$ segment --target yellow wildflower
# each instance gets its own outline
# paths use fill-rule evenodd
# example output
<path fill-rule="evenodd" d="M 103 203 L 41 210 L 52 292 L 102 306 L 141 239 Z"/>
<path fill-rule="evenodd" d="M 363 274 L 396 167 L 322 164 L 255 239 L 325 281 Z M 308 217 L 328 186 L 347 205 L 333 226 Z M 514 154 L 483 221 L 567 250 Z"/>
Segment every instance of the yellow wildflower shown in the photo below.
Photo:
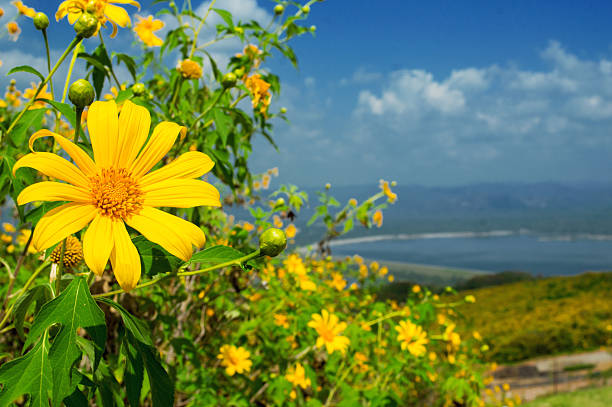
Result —
<path fill-rule="evenodd" d="M 214 309 L 210 308 L 207 308 L 206 313 L 206 314 L 209 318 L 213 316 L 214 316 L 215 312 Z"/>
<path fill-rule="evenodd" d="M 15 246 L 11 244 L 6 248 L 8 249 L 6 249 L 9 254 L 13 253 L 15 249 Z"/>
<path fill-rule="evenodd" d="M 221 360 L 221 364 L 225 367 L 226 372 L 229 376 L 233 376 L 236 373 L 242 374 L 241 373 L 250 371 L 253 362 L 249 358 L 251 353 L 242 347 L 237 348 L 232 345 L 224 345 L 220 348 L 220 352 L 217 358 Z"/>
<path fill-rule="evenodd" d="M 381 276 L 385 276 L 388 272 L 388 267 L 386 266 L 384 266 L 379 269 L 379 275 Z"/>
<path fill-rule="evenodd" d="M 340 333 L 345 330 L 347 326 L 345 322 L 339 322 L 338 317 L 324 309 L 320 314 L 312 314 L 312 319 L 308 324 L 308 326 L 316 330 L 319 336 L 316 342 L 316 347 L 320 347 L 325 346 L 328 353 L 332 353 L 337 350 L 344 354 L 351 341 L 345 336 L 341 336 Z"/>
<path fill-rule="evenodd" d="M 397 200 L 397 194 L 393 193 L 390 188 L 389 183 L 388 181 L 385 181 L 381 179 L 379 182 L 379 186 L 386 197 L 387 195 L 388 202 L 393 203 Z"/>
<path fill-rule="evenodd" d="M 268 189 L 270 184 L 271 179 L 270 175 L 266 174 L 264 174 L 262 178 L 262 185 L 263 189 Z"/>
<path fill-rule="evenodd" d="M 5 222 L 1 224 L 5 232 L 10 233 L 14 233 L 16 230 L 14 226 L 11 223 Z"/>
<path fill-rule="evenodd" d="M 391 282 L 392 282 L 396 279 L 395 278 L 393 275 L 389 275 L 388 277 L 388 281 Z"/>
<path fill-rule="evenodd" d="M 421 287 L 418 285 L 414 285 L 412 288 L 412 292 L 415 293 L 415 294 L 420 292 L 421 291 Z"/>
<path fill-rule="evenodd" d="M 202 77 L 202 67 L 196 62 L 190 59 L 181 60 L 177 66 L 177 69 L 182 76 L 186 79 L 198 79 Z"/>
<path fill-rule="evenodd" d="M 255 74 L 247 78 L 244 82 L 247 89 L 251 92 L 252 100 L 252 107 L 255 109 L 261 104 L 260 110 L 262 113 L 266 111 L 271 101 L 271 96 L 269 91 L 270 85 L 269 83 L 262 79 L 260 74 Z"/>
<path fill-rule="evenodd" d="M 17 41 L 18 38 L 21 31 L 16 21 L 11 21 L 6 25 L 10 38 L 11 41 Z"/>
<path fill-rule="evenodd" d="M 242 226 L 242 228 L 248 232 L 251 232 L 255 227 L 254 225 L 246 221 L 245 221 Z"/>
<path fill-rule="evenodd" d="M 301 363 L 297 362 L 295 367 L 289 368 L 287 373 L 285 377 L 289 382 L 296 386 L 298 386 L 305 390 L 312 384 L 310 378 L 306 378 L 305 374 L 305 370 Z"/>
<path fill-rule="evenodd" d="M 33 18 L 36 13 L 35 9 L 26 6 L 20 1 L 13 1 L 12 3 L 17 9 L 19 13 L 19 14 L 24 15 L 28 17 Z"/>
<path fill-rule="evenodd" d="M 132 0 L 66 0 L 60 4 L 55 15 L 57 21 L 67 16 L 69 23 L 74 24 L 84 11 L 91 12 L 98 20 L 98 31 L 101 25 L 106 27 L 106 23 L 110 21 L 113 27 L 111 38 L 115 37 L 118 31 L 117 24 L 123 28 L 130 25 L 131 21 L 129 16 L 125 9 L 111 3 L 122 4 L 128 4 L 140 8 L 140 4 Z"/>
<path fill-rule="evenodd" d="M 157 125 L 149 139 L 150 114 L 147 109 L 126 100 L 119 118 L 115 101 L 103 102 L 98 101 L 89 106 L 88 129 L 94 156 L 93 161 L 87 153 L 64 137 L 45 129 L 39 131 L 31 136 L 29 145 L 32 150 L 34 141 L 42 137 L 52 137 L 72 158 L 76 165 L 53 153 L 35 152 L 25 155 L 13 166 L 13 172 L 22 167 L 30 167 L 65 182 L 41 182 L 26 187 L 17 198 L 17 204 L 22 205 L 34 201 L 69 201 L 46 213 L 37 224 L 33 234 L 32 246 L 40 252 L 89 225 L 83 237 L 83 249 L 85 262 L 94 273 L 101 276 L 110 257 L 115 277 L 125 291 L 132 289 L 139 281 L 141 268 L 140 259 L 124 223 L 186 262 L 193 252 L 192 246 L 203 247 L 206 238 L 200 228 L 185 220 L 154 208 L 158 206 L 186 208 L 203 205 L 220 206 L 220 194 L 212 185 L 198 179 L 215 165 L 206 154 L 198 152 L 187 152 L 165 167 L 149 172 L 168 152 L 179 134 L 187 131 L 184 127 L 170 122 L 163 122 Z"/>
<path fill-rule="evenodd" d="M 286 329 L 289 327 L 289 324 L 287 316 L 284 314 L 274 314 L 274 321 L 275 325 L 280 326 Z"/>
<path fill-rule="evenodd" d="M 339 291 L 342 291 L 345 287 L 347 283 L 343 278 L 342 274 L 337 272 L 333 272 L 331 273 L 332 279 L 331 283 L 330 281 L 329 283 L 331 287 L 333 287 Z"/>
<path fill-rule="evenodd" d="M 359 270 L 359 274 L 361 278 L 366 278 L 368 274 L 368 267 L 364 264 L 360 264 Z"/>
<path fill-rule="evenodd" d="M 4 15 L 4 11 L 1 7 L 0 10 L 0 18 Z"/>
<path fill-rule="evenodd" d="M 13 237 L 11 235 L 5 234 L 4 233 L 0 235 L 0 240 L 5 243 L 11 243 L 13 239 Z"/>
<path fill-rule="evenodd" d="M 285 230 L 286 237 L 290 239 L 295 237 L 296 233 L 297 233 L 297 229 L 294 224 L 291 224 L 287 226 Z"/>
<path fill-rule="evenodd" d="M 104 97 L 105 100 L 110 100 L 117 99 L 119 95 L 119 92 L 122 91 L 126 90 L 126 86 L 125 84 L 121 84 L 118 90 L 116 86 L 111 86 L 110 90 L 111 94 L 105 94 Z"/>
<path fill-rule="evenodd" d="M 350 198 L 348 202 L 349 204 L 349 205 L 354 207 L 358 205 L 358 201 L 356 199 L 352 198 L 351 199 Z"/>
<path fill-rule="evenodd" d="M 297 276 L 298 282 L 299 280 L 300 287 L 302 290 L 311 291 L 315 291 L 316 289 L 316 284 L 305 274 L 298 274 Z"/>
<path fill-rule="evenodd" d="M 426 350 L 424 345 L 428 343 L 426 332 L 423 331 L 422 327 L 415 324 L 409 321 L 400 321 L 398 326 L 394 327 L 398 333 L 397 339 L 401 342 L 401 350 L 407 350 L 413 355 L 418 357 L 424 354 Z"/>
<path fill-rule="evenodd" d="M 36 91 L 39 87 L 35 83 L 31 82 L 31 88 L 25 89 L 23 95 L 24 98 L 29 100 L 36 95 Z M 47 85 L 46 83 L 38 94 L 37 98 L 44 99 L 53 100 L 53 95 L 49 92 L 47 92 Z M 46 107 L 46 103 L 42 101 L 35 101 L 29 109 L 37 109 Z"/>
<path fill-rule="evenodd" d="M 154 21 L 152 14 L 145 18 L 136 15 L 137 20 L 138 20 L 134 28 L 134 30 L 142 42 L 149 47 L 160 46 L 163 44 L 163 40 L 155 35 L 154 32 L 162 29 L 165 25 L 163 21 L 155 19 Z"/>
<path fill-rule="evenodd" d="M 279 216 L 278 215 L 274 215 L 273 220 L 273 224 L 275 228 L 281 228 L 283 227 L 283 223 Z"/>
<path fill-rule="evenodd" d="M 375 225 L 379 228 L 382 226 L 383 220 L 383 214 L 381 210 L 377 210 L 373 215 L 372 220 Z"/>

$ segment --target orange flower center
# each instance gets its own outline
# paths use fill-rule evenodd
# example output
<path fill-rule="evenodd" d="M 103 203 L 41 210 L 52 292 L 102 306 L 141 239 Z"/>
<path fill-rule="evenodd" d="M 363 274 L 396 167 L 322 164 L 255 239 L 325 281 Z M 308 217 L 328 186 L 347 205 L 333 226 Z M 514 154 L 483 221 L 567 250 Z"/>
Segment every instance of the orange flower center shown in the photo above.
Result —
<path fill-rule="evenodd" d="M 140 211 L 143 202 L 142 193 L 137 184 L 126 169 L 120 169 L 110 168 L 108 169 L 102 169 L 101 173 L 95 176 L 90 177 L 92 198 L 92 202 L 99 210 L 100 214 L 115 218 L 125 218 Z"/>
<path fill-rule="evenodd" d="M 333 342 L 336 336 L 332 329 L 331 329 L 327 326 L 321 326 L 319 331 L 319 335 L 322 337 L 325 342 Z"/>

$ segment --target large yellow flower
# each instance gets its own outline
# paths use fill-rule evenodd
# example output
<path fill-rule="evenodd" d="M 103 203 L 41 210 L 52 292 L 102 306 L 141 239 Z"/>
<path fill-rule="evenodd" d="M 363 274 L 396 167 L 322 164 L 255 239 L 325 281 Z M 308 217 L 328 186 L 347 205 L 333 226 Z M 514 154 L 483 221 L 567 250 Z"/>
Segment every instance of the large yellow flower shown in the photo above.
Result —
<path fill-rule="evenodd" d="M 398 334 L 397 338 L 401 343 L 401 350 L 407 350 L 416 357 L 423 355 L 426 351 L 425 345 L 429 342 L 426 338 L 427 334 L 423 331 L 422 327 L 415 324 L 409 321 L 400 321 L 398 326 L 394 327 Z"/>
<path fill-rule="evenodd" d="M 214 186 L 197 179 L 215 166 L 207 155 L 196 151 L 187 152 L 166 166 L 149 172 L 169 151 L 180 133 L 184 135 L 187 128 L 171 122 L 162 122 L 156 126 L 146 145 L 151 120 L 148 110 L 129 101 L 125 102 L 119 118 L 115 101 L 97 102 L 90 105 L 88 116 L 88 129 L 94 156 L 93 160 L 79 147 L 64 137 L 45 129 L 34 133 L 30 139 L 30 150 L 38 138 L 51 136 L 72 158 L 76 166 L 58 155 L 46 152 L 33 152 L 22 157 L 13 168 L 13 172 L 22 167 L 30 167 L 66 183 L 45 181 L 28 186 L 18 195 L 17 202 L 20 206 L 33 201 L 70 201 L 45 214 L 35 227 L 32 244 L 36 250 L 44 250 L 89 225 L 83 237 L 83 249 L 85 262 L 94 273 L 101 275 L 110 257 L 116 279 L 124 290 L 131 290 L 140 278 L 141 265 L 138 253 L 126 229 L 126 223 L 150 240 L 160 245 L 174 255 L 186 261 L 192 256 L 192 246 L 203 247 L 206 238 L 200 228 L 185 220 L 154 208 L 159 206 L 185 208 L 203 205 L 221 206 L 219 193 Z"/>
<path fill-rule="evenodd" d="M 156 46 L 160 46 L 163 44 L 163 40 L 155 35 L 154 32 L 159 30 L 164 27 L 164 22 L 160 20 L 154 20 L 152 15 L 150 15 L 146 18 L 135 16 L 138 20 L 134 28 L 134 30 L 144 44 L 150 47 Z"/>
<path fill-rule="evenodd" d="M 66 0 L 60 4 L 55 15 L 57 21 L 67 16 L 70 24 L 74 24 L 83 12 L 87 11 L 95 15 L 101 25 L 106 27 L 106 22 L 110 21 L 113 27 L 113 31 L 110 37 L 114 37 L 117 33 L 117 25 L 124 27 L 128 26 L 132 23 L 129 16 L 125 9 L 110 3 L 121 4 L 129 4 L 140 9 L 140 5 L 137 1 L 131 0 Z"/>
<path fill-rule="evenodd" d="M 316 342 L 316 347 L 320 347 L 325 346 L 328 353 L 332 354 L 335 350 L 339 350 L 343 355 L 350 343 L 349 337 L 339 335 L 346 329 L 347 324 L 344 322 L 340 322 L 337 316 L 324 309 L 320 314 L 312 314 L 312 319 L 308 324 L 308 326 L 316 330 L 319 336 Z"/>

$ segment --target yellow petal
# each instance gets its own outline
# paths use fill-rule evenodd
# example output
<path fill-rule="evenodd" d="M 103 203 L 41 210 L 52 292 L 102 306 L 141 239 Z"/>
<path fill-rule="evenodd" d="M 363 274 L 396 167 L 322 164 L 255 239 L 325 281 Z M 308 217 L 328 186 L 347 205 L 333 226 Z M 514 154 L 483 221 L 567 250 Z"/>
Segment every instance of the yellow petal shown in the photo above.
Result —
<path fill-rule="evenodd" d="M 13 169 L 13 175 L 19 168 L 26 167 L 33 168 L 50 177 L 65 181 L 84 188 L 88 188 L 89 182 L 84 173 L 72 163 L 56 154 L 45 152 L 38 152 L 25 155 L 14 164 Z"/>
<path fill-rule="evenodd" d="M 181 178 L 198 178 L 212 169 L 215 163 L 206 154 L 196 151 L 191 151 L 183 154 L 169 164 L 144 176 L 140 181 L 140 186 L 145 186 L 168 179 Z"/>
<path fill-rule="evenodd" d="M 21 191 L 17 198 L 17 204 L 20 205 L 35 201 L 68 201 L 86 203 L 91 201 L 91 196 L 88 190 L 68 184 L 48 181 L 44 181 L 30 185 Z"/>
<path fill-rule="evenodd" d="M 126 10 L 121 7 L 117 6 L 107 3 L 104 10 L 105 15 L 110 21 L 115 23 L 122 27 L 125 27 L 129 25 L 131 21 L 129 15 Z"/>
<path fill-rule="evenodd" d="M 66 138 L 58 134 L 52 132 L 46 129 L 42 129 L 34 133 L 29 140 L 29 149 L 34 152 L 33 145 L 36 140 L 43 137 L 53 137 L 56 142 L 65 150 L 85 175 L 89 177 L 97 174 L 97 169 L 96 165 L 86 152 Z"/>
<path fill-rule="evenodd" d="M 98 276 L 102 275 L 108 261 L 111 252 L 113 248 L 113 231 L 112 227 L 113 223 L 110 217 L 104 216 L 98 214 L 93 220 L 84 235 L 83 242 L 83 251 L 84 259 L 88 267 Z"/>
<path fill-rule="evenodd" d="M 175 123 L 171 122 L 161 122 L 156 126 L 150 139 L 138 157 L 130 167 L 130 171 L 135 178 L 139 178 L 145 174 L 166 155 L 174 143 L 179 133 L 186 134 L 186 128 Z"/>
<path fill-rule="evenodd" d="M 114 165 L 118 149 L 121 147 L 118 144 L 118 124 L 117 107 L 115 101 L 113 100 L 106 102 L 96 101 L 90 105 L 87 117 L 87 124 L 92 145 L 96 164 L 102 168 L 107 168 Z"/>
<path fill-rule="evenodd" d="M 202 230 L 195 225 L 183 219 L 154 208 L 144 207 L 137 216 L 135 215 L 126 220 L 127 224 L 137 230 L 149 240 L 160 245 L 169 252 L 187 262 L 192 257 L 192 244 L 199 248 L 203 247 L 205 243 L 205 236 Z"/>
<path fill-rule="evenodd" d="M 144 200 L 143 205 L 156 207 L 161 206 L 182 208 L 186 208 L 205 205 L 218 207 L 221 206 L 220 199 L 220 195 L 217 189 L 209 183 L 203 181 L 190 179 L 171 179 L 149 185 L 141 189 L 144 194 Z"/>
<path fill-rule="evenodd" d="M 78 19 L 81 16 L 82 12 L 83 11 L 73 12 L 69 11 L 68 14 L 68 20 L 71 25 L 73 25 Z"/>
<path fill-rule="evenodd" d="M 149 111 L 145 108 L 137 105 L 128 100 L 123 104 L 119 118 L 118 156 L 116 161 L 119 168 L 127 168 L 132 164 L 138 153 L 144 144 L 148 136 L 151 120 Z"/>
<path fill-rule="evenodd" d="M 132 0 L 111 0 L 107 1 L 110 3 L 121 4 L 128 4 L 136 7 L 139 9 L 141 8 L 140 4 L 136 1 Z"/>
<path fill-rule="evenodd" d="M 97 209 L 93 206 L 80 203 L 67 203 L 51 210 L 44 215 L 39 221 L 36 226 L 33 233 L 32 244 L 36 251 L 42 251 L 64 239 L 69 235 L 73 234 L 84 228 L 97 214 Z"/>
<path fill-rule="evenodd" d="M 141 267 L 140 258 L 135 246 L 132 242 L 128 233 L 122 220 L 113 221 L 113 236 L 114 246 L 110 256 L 114 274 L 119 284 L 123 290 L 128 291 L 134 288 L 137 284 L 139 280 L 141 272 Z"/>

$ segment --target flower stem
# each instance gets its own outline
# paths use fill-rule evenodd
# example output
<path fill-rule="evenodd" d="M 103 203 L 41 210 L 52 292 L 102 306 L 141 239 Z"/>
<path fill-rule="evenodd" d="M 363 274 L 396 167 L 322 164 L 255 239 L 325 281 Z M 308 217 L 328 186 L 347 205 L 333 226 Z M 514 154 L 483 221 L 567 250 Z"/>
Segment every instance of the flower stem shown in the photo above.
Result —
<path fill-rule="evenodd" d="M 81 125 L 81 118 L 83 110 L 83 107 L 81 107 L 75 106 L 76 117 L 75 122 L 75 129 L 74 144 L 78 146 L 78 142 Z"/>
<path fill-rule="evenodd" d="M 64 239 L 61 244 L 62 244 L 60 254 L 59 264 L 58 265 L 56 278 L 55 285 L 55 296 L 58 297 L 61 291 L 61 282 L 62 274 L 64 266 L 64 259 L 66 247 L 66 240 L 68 239 Z"/>
<path fill-rule="evenodd" d="M 73 56 L 72 56 L 67 75 L 62 96 L 61 102 L 64 103 L 67 95 L 70 82 L 70 80 L 72 72 L 77 56 L 79 52 L 79 48 L 78 47 L 74 49 Z"/>
<path fill-rule="evenodd" d="M 82 41 L 83 37 L 76 36 L 72 41 L 56 63 L 45 79 L 41 83 L 35 93 L 25 106 L 24 108 L 13 121 L 6 132 L 7 136 L 10 133 L 26 111 L 31 107 L 38 95 L 44 86 L 48 83 L 52 76 L 57 70 L 68 54 L 70 52 Z"/>
<path fill-rule="evenodd" d="M 174 277 L 183 277 L 202 274 L 222 268 L 234 265 L 239 265 L 260 256 L 260 251 L 259 249 L 251 253 L 240 258 L 232 260 L 212 266 L 206 268 L 190 271 L 182 271 L 166 274 L 161 277 L 147 281 L 136 286 L 132 289 L 138 289 L 157 284 L 162 281 Z M 106 297 L 126 292 L 122 289 L 118 289 L 104 293 L 93 295 L 93 298 L 97 298 Z"/>
<path fill-rule="evenodd" d="M 200 23 L 198 27 L 194 33 L 194 37 L 192 45 L 189 56 L 189 60 L 190 59 L 192 58 L 196 48 L 197 40 L 199 34 L 211 10 L 215 4 L 217 0 L 213 0 L 210 5 L 206 13 Z"/>
<path fill-rule="evenodd" d="M 51 64 L 49 47 L 47 34 L 46 29 L 43 29 L 42 32 L 44 39 L 46 51 L 48 69 L 49 74 L 51 71 Z M 54 93 L 53 82 L 51 78 L 49 81 L 51 93 L 52 95 L 52 99 L 54 99 Z"/>
<path fill-rule="evenodd" d="M 218 103 L 220 99 L 225 93 L 227 89 L 225 88 L 220 92 L 219 92 L 215 98 L 206 108 L 201 114 L 197 116 L 195 120 L 193 121 L 194 125 L 196 123 L 208 114 L 213 107 Z"/>

